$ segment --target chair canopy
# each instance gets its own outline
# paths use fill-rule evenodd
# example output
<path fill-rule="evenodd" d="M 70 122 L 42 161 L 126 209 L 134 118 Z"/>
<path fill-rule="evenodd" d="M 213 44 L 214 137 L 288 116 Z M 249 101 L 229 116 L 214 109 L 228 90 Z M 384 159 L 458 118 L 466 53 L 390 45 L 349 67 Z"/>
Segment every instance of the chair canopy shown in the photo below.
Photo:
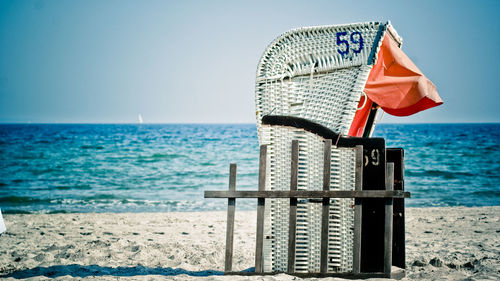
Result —
<path fill-rule="evenodd" d="M 400 49 L 402 40 L 390 23 L 368 22 L 354 24 L 311 27 L 294 29 L 283 34 L 271 43 L 265 51 L 258 65 L 256 83 L 256 111 L 259 136 L 263 116 L 269 115 L 290 116 L 305 119 L 323 126 L 341 135 L 359 136 L 363 135 L 370 110 L 374 102 L 391 115 L 406 116 L 442 103 L 434 86 Z"/>

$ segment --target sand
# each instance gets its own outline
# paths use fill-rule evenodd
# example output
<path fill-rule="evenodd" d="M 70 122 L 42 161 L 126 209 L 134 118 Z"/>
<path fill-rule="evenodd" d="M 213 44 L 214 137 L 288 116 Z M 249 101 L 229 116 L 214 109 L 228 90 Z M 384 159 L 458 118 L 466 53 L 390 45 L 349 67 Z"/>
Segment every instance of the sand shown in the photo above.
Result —
<path fill-rule="evenodd" d="M 221 276 L 224 262 L 226 212 L 191 212 L 187 213 L 150 213 L 54 214 L 4 215 L 7 232 L 0 237 L 0 278 L 10 280 L 25 278 L 36 280 L 42 279 L 127 280 L 156 280 L 160 279 L 179 280 L 294 280 L 301 279 L 285 274 L 247 277 Z M 475 208 L 454 207 L 450 208 L 407 208 L 407 277 L 402 280 L 500 280 L 500 206 Z M 236 212 L 234 270 L 243 270 L 252 267 L 254 259 L 255 212 L 248 211 Z M 325 278 L 324 280 L 342 280 L 337 278 Z"/>

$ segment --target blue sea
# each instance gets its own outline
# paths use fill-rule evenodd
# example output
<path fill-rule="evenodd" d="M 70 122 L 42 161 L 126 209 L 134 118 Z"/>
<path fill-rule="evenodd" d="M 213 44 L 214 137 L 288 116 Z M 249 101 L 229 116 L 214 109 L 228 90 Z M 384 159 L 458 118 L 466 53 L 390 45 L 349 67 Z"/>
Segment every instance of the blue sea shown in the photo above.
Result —
<path fill-rule="evenodd" d="M 196 211 L 225 210 L 227 199 L 203 199 L 203 190 L 227 190 L 230 163 L 238 163 L 237 189 L 257 190 L 258 164 L 258 143 L 255 124 L 234 125 L 166 124 L 112 124 L 108 125 L 82 124 L 0 124 L 0 209 L 5 213 L 118 212 Z M 373 136 L 386 138 L 388 147 L 401 147 L 405 149 L 405 188 L 412 193 L 412 198 L 407 200 L 407 206 L 418 207 L 445 206 L 477 206 L 500 205 L 500 124 L 379 124 Z M 256 204 L 255 200 L 237 200 L 237 206 L 241 209 L 254 209 Z"/>

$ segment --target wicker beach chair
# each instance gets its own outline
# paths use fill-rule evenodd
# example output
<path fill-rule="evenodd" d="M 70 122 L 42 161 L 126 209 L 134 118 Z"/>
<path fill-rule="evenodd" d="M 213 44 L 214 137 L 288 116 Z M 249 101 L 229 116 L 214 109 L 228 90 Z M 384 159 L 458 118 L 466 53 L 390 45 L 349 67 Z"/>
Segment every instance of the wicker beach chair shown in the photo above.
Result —
<path fill-rule="evenodd" d="M 389 23 L 370 22 L 353 24 L 294 29 L 281 35 L 267 47 L 258 65 L 256 84 L 256 107 L 257 125 L 260 148 L 258 191 L 236 192 L 236 164 L 231 164 L 229 191 L 205 191 L 205 198 L 228 198 L 225 270 L 227 274 L 245 275 L 286 272 L 303 277 L 325 276 L 340 277 L 378 277 L 401 278 L 405 275 L 404 199 L 411 195 L 404 191 L 404 150 L 400 148 L 386 148 L 384 138 L 370 138 L 378 108 L 393 115 L 406 116 L 442 104 L 435 87 L 400 49 L 402 40 Z M 255 272 L 232 272 L 234 215 L 236 198 L 258 198 L 255 264 Z M 393 266 L 402 270 L 393 270 Z"/>
<path fill-rule="evenodd" d="M 299 140 L 298 190 L 322 190 L 323 143 L 329 132 L 344 136 L 352 135 L 356 136 L 369 135 L 373 127 L 368 117 L 374 113 L 363 92 L 384 37 L 388 36 L 400 46 L 401 39 L 389 23 L 370 22 L 355 24 L 301 28 L 284 33 L 271 43 L 265 51 L 258 66 L 256 84 L 256 109 L 259 143 L 268 145 L 267 190 L 286 190 L 290 188 L 291 141 Z M 348 272 L 352 271 L 354 199 L 331 199 L 328 247 L 328 272 Z M 297 207 L 297 228 L 295 256 L 295 272 L 320 272 L 321 205 L 311 200 L 299 200 Z M 287 272 L 289 199 L 271 199 L 265 214 L 264 239 L 264 272 Z M 354 190 L 355 176 L 355 149 L 332 146 L 330 190 Z"/>

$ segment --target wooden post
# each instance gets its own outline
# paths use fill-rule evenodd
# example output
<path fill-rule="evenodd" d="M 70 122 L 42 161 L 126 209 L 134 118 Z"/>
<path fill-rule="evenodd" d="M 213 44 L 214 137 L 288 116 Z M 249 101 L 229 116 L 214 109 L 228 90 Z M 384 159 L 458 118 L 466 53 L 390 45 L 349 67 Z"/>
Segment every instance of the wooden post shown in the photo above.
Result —
<path fill-rule="evenodd" d="M 289 217 L 289 230 L 288 253 L 288 262 L 287 271 L 292 274 L 295 270 L 295 260 L 296 238 L 296 231 L 297 209 L 297 198 L 290 198 Z M 297 190 L 298 180 L 298 163 L 299 145 L 298 140 L 292 140 L 291 166 L 290 190 Z"/>
<path fill-rule="evenodd" d="M 404 269 L 406 268 L 405 259 L 405 204 L 404 199 L 395 198 L 393 202 L 393 234 L 392 265 Z M 394 162 L 394 190 L 404 191 L 404 150 L 401 148 L 387 148 L 386 151 L 387 162 Z"/>
<path fill-rule="evenodd" d="M 393 221 L 393 198 L 387 198 L 385 205 L 385 213 L 384 248 L 384 273 L 390 278 L 392 263 L 392 255 Z M 387 163 L 386 170 L 386 190 L 392 191 L 394 183 L 394 163 Z"/>
<path fill-rule="evenodd" d="M 225 266 L 225 272 L 230 272 L 232 269 L 233 247 L 234 224 L 235 214 L 235 206 L 236 198 L 228 198 L 227 226 L 226 231 L 226 243 Z M 229 189 L 229 191 L 236 191 L 236 175 L 237 165 L 231 162 L 230 166 Z"/>
<path fill-rule="evenodd" d="M 328 243 L 329 221 L 329 210 L 330 198 L 323 198 L 322 205 L 322 217 L 321 240 L 321 245 L 320 268 L 320 273 L 326 273 L 328 269 Z M 327 192 L 330 188 L 331 166 L 331 155 L 332 139 L 326 139 L 324 146 L 324 155 L 323 178 L 323 190 Z"/>
<path fill-rule="evenodd" d="M 255 272 L 259 273 L 263 273 L 263 242 L 264 222 L 265 198 L 258 198 L 257 215 L 256 245 L 255 258 Z M 266 177 L 267 151 L 267 145 L 261 145 L 260 148 L 259 172 L 258 191 L 265 191 Z"/>
<path fill-rule="evenodd" d="M 353 273 L 360 273 L 361 263 L 361 238 L 362 204 L 362 199 L 356 197 L 355 201 L 354 218 L 353 257 Z M 363 163 L 364 159 L 363 154 L 363 145 L 357 145 L 355 152 L 356 161 L 355 168 L 355 191 L 362 191 L 363 179 Z"/>

